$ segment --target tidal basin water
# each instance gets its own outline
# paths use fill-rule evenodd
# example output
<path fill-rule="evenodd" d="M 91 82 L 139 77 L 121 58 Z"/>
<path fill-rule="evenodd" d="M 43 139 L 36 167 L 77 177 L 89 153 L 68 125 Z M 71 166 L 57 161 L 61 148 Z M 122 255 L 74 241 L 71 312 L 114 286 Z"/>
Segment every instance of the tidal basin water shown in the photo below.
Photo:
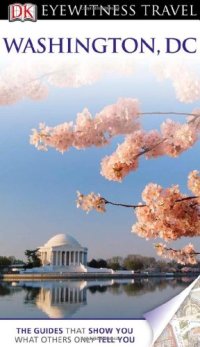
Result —
<path fill-rule="evenodd" d="M 170 278 L 129 279 L 125 280 L 110 279 L 110 280 L 84 280 L 28 281 L 10 282 L 0 281 L 0 318 L 99 318 L 142 318 L 144 313 L 164 303 L 185 289 L 194 279 L 185 277 L 180 279 Z"/>

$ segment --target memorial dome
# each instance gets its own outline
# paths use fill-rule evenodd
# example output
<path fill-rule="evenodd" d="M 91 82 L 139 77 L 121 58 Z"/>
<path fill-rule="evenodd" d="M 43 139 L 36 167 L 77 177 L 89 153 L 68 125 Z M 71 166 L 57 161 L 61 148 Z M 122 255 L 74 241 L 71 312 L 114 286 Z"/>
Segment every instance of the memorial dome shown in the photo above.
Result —
<path fill-rule="evenodd" d="M 66 245 L 72 247 L 80 247 L 80 245 L 78 241 L 73 237 L 70 235 L 60 234 L 58 234 L 53 237 L 49 239 L 47 243 L 45 243 L 45 247 L 53 247 Z"/>

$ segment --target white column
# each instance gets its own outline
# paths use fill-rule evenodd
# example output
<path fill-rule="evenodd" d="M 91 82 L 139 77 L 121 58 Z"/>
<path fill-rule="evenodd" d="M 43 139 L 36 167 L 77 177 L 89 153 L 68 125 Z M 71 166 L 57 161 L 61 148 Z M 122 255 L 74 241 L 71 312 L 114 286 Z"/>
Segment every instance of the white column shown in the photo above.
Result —
<path fill-rule="evenodd" d="M 50 265 L 53 265 L 53 252 L 52 250 L 49 256 Z"/>
<path fill-rule="evenodd" d="M 59 288 L 59 304 L 61 301 L 61 288 Z M 61 252 L 61 254 L 62 254 L 62 253 Z"/>
<path fill-rule="evenodd" d="M 62 251 L 60 251 L 60 266 L 62 266 Z"/>

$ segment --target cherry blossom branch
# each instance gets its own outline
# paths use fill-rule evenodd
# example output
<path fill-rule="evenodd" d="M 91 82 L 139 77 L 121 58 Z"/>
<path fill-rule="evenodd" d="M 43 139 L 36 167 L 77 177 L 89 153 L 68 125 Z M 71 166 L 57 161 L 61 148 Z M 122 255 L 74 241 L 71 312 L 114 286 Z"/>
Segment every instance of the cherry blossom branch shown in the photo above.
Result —
<path fill-rule="evenodd" d="M 105 204 L 109 204 L 115 206 L 119 206 L 123 207 L 136 209 L 137 208 L 149 206 L 147 204 L 143 204 L 137 205 L 129 204 L 117 203 L 109 201 L 103 197 L 100 198 L 104 200 Z M 175 203 L 177 203 L 185 201 L 192 200 L 200 198 L 199 196 L 187 196 L 189 197 L 185 197 L 180 199 L 175 200 Z"/>
<path fill-rule="evenodd" d="M 176 253 L 178 253 L 182 250 L 174 249 L 170 247 L 169 248 L 165 246 L 165 250 L 168 251 L 172 251 Z M 192 255 L 200 255 L 200 252 L 198 252 L 194 251 L 194 252 L 189 253 Z M 157 247 L 159 247 L 159 245 L 155 245 L 155 249 Z"/>
<path fill-rule="evenodd" d="M 140 116 L 149 114 L 150 115 L 177 115 L 192 116 L 192 120 L 200 115 L 191 113 L 181 112 L 175 112 L 171 111 L 167 112 L 162 112 L 158 111 L 154 112 L 139 112 L 139 105 L 138 100 L 130 98 L 120 98 L 115 104 L 109 105 L 104 108 L 93 117 L 87 109 L 77 115 L 77 119 L 75 124 L 69 123 L 64 123 L 52 128 L 42 125 L 38 131 L 34 128 L 30 143 L 34 145 L 39 149 L 47 149 L 47 147 L 53 147 L 62 152 L 67 150 L 71 146 L 79 149 L 94 146 L 105 146 L 113 136 L 120 135 L 126 135 L 132 133 L 140 128 L 138 121 Z M 106 133 L 109 135 L 107 139 Z"/>
<path fill-rule="evenodd" d="M 163 139 L 151 147 L 145 149 L 135 156 L 135 159 L 151 151 L 157 147 L 161 144 L 165 142 L 167 139 L 165 138 Z"/>
<path fill-rule="evenodd" d="M 200 252 L 196 252 L 193 245 L 191 243 L 179 250 L 168 247 L 165 245 L 161 243 L 154 245 L 158 255 L 164 258 L 167 258 L 171 260 L 174 260 L 183 265 L 190 264 L 188 265 L 192 265 L 197 264 L 197 256 L 200 255 Z"/>
<path fill-rule="evenodd" d="M 103 197 L 99 195 L 100 194 L 96 195 L 93 193 L 88 194 L 90 195 L 84 195 L 79 192 L 77 192 L 77 207 L 80 207 L 88 212 L 92 209 L 96 209 L 99 212 L 105 212 L 105 205 L 108 204 L 114 206 L 118 206 L 128 208 L 132 208 L 134 209 L 144 207 L 150 207 L 146 204 L 137 204 L 139 205 L 133 204 L 128 204 L 118 203 L 110 201 Z M 200 197 L 198 196 L 188 196 L 190 197 L 186 197 L 180 198 L 175 200 L 174 203 L 180 203 L 186 201 L 197 199 Z"/>
<path fill-rule="evenodd" d="M 139 207 L 143 207 L 147 206 L 145 204 L 137 205 L 128 204 L 118 203 L 113 202 L 109 201 L 104 198 L 102 198 L 105 202 L 105 204 L 109 204 L 115 206 L 119 206 L 128 208 L 132 208 L 134 209 Z"/>
<path fill-rule="evenodd" d="M 110 201 L 99 194 L 91 193 L 87 195 L 84 195 L 78 192 L 77 199 L 77 207 L 79 207 L 88 213 L 92 210 L 95 210 L 99 212 L 105 212 L 107 203 L 114 206 L 119 206 L 127 208 L 131 208 L 135 210 L 137 221 L 132 227 L 132 231 L 141 237 L 148 239 L 155 239 L 160 238 L 166 241 L 175 240 L 185 236 L 192 237 L 200 235 L 200 176 L 198 171 L 194 170 L 188 175 L 188 187 L 194 195 L 188 196 L 180 192 L 178 185 L 173 185 L 167 189 L 163 188 L 159 185 L 150 182 L 144 189 L 142 193 L 142 198 L 143 202 L 138 204 L 127 204 Z"/>
<path fill-rule="evenodd" d="M 200 114 L 188 113 L 184 112 L 180 112 L 166 111 L 167 112 L 155 111 L 156 112 L 150 111 L 152 112 L 138 112 L 139 117 L 140 116 L 147 115 L 171 115 L 186 116 L 191 116 L 196 117 L 194 118 L 200 117 Z"/>
<path fill-rule="evenodd" d="M 139 158 L 144 155 L 146 159 L 151 159 L 166 155 L 174 158 L 190 148 L 198 141 L 200 129 L 199 119 L 200 115 L 197 110 L 193 113 L 179 112 L 140 112 L 138 100 L 130 98 L 121 98 L 114 104 L 105 107 L 93 117 L 87 108 L 78 114 L 75 123 L 71 122 L 67 122 L 54 127 L 49 127 L 44 124 L 40 124 L 39 131 L 34 128 L 29 142 L 38 149 L 47 151 L 49 147 L 54 148 L 62 153 L 73 147 L 79 150 L 91 147 L 103 147 L 109 144 L 114 136 L 125 135 L 124 143 L 123 141 L 112 154 L 103 158 L 101 162 L 101 175 L 107 179 L 113 181 L 121 182 L 130 172 L 137 170 L 139 163 Z M 186 123 L 175 122 L 170 119 L 166 120 L 161 124 L 160 131 L 156 130 L 146 131 L 142 129 L 139 120 L 140 116 L 150 114 L 151 115 L 155 114 L 164 115 L 186 115 L 190 117 Z"/>
<path fill-rule="evenodd" d="M 138 114 L 139 116 L 152 115 L 171 115 L 184 116 L 188 116 L 193 117 L 186 123 L 190 124 L 194 123 L 200 116 L 200 114 L 196 113 L 197 114 L 191 113 L 180 112 L 166 111 L 167 112 L 155 111 L 156 112 L 150 111 L 152 112 L 139 112 Z M 198 123 L 199 125 L 199 122 Z"/>
<path fill-rule="evenodd" d="M 198 199 L 200 198 L 200 196 L 189 196 L 184 198 L 178 199 L 175 201 L 176 203 L 189 200 Z"/>
<path fill-rule="evenodd" d="M 114 181 L 120 182 L 131 172 L 137 170 L 139 163 L 139 157 L 144 155 L 146 159 L 151 159 L 166 155 L 172 157 L 176 157 L 188 149 L 192 147 L 199 138 L 199 124 L 196 120 L 200 115 L 191 113 L 161 112 L 157 112 L 157 114 L 172 114 L 192 116 L 191 120 L 184 124 L 179 123 L 168 119 L 161 126 L 161 131 L 153 130 L 146 132 L 143 130 L 137 130 L 126 136 L 124 142 L 120 144 L 112 154 L 102 159 L 101 166 L 101 173 L 106 179 Z M 139 111 L 137 115 L 154 114 L 154 112 L 139 113 Z"/>

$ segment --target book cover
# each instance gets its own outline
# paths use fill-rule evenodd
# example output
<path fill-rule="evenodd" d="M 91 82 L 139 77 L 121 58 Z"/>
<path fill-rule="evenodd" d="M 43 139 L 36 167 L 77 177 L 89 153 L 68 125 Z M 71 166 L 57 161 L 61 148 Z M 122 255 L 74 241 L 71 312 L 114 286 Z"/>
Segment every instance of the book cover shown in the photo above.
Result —
<path fill-rule="evenodd" d="M 197 2 L 175 1 L 171 3 L 140 1 L 86 1 L 79 3 L 72 1 L 36 1 L 32 2 L 8 2 L 0 5 L 0 109 L 1 115 L 0 162 L 1 218 L 0 241 L 0 344 L 13 347 L 18 345 L 57 346 L 64 344 L 72 346 L 111 344 L 139 347 L 199 347 L 200 318 L 199 247 L 200 218 L 199 131 L 200 127 L 199 8 Z"/>

